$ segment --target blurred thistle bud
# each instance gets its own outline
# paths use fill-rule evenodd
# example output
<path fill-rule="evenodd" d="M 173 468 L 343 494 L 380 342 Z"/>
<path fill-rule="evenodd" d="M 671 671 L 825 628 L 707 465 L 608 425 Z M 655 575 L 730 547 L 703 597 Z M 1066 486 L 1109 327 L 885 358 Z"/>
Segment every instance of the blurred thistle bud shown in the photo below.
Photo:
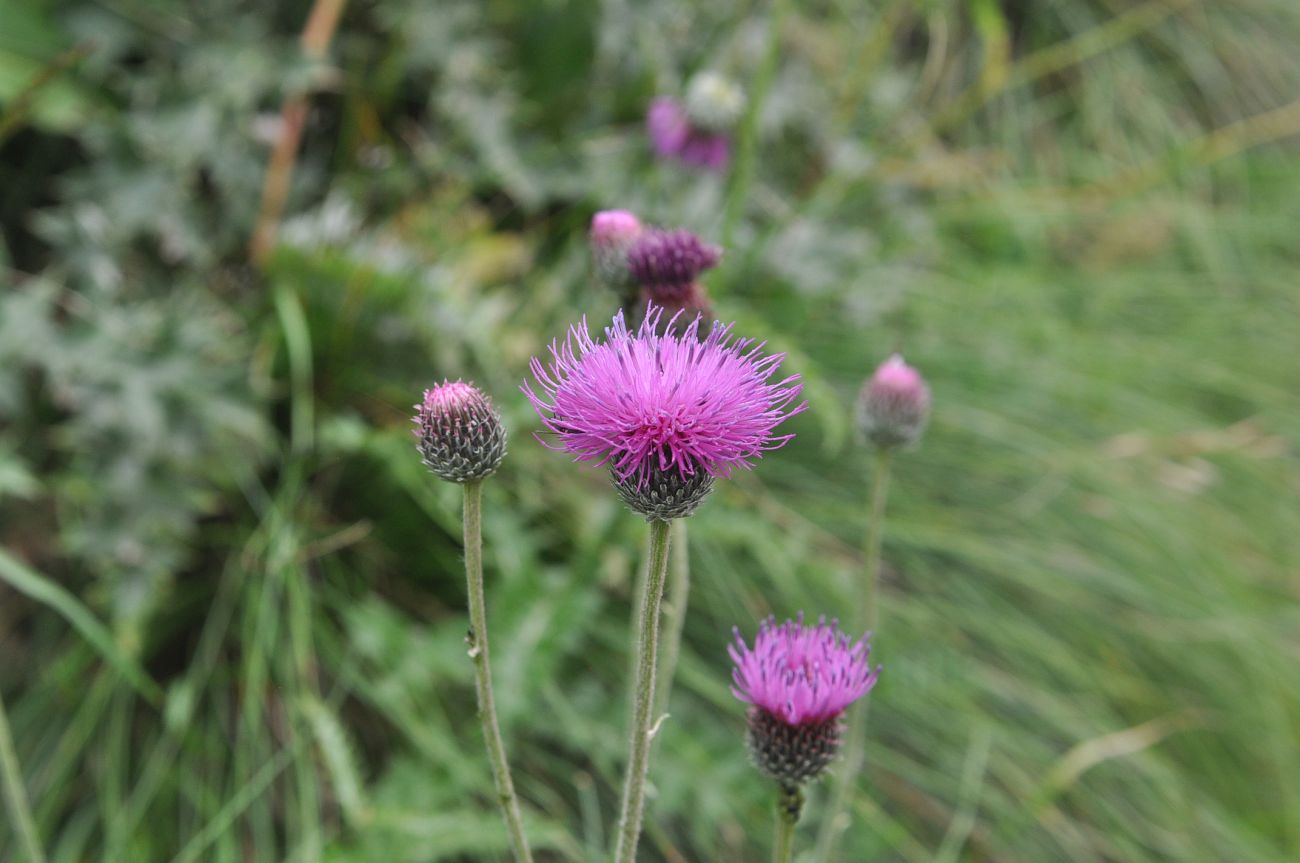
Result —
<path fill-rule="evenodd" d="M 928 419 L 930 407 L 930 391 L 919 372 L 905 363 L 901 355 L 894 354 L 882 364 L 864 385 L 859 396 L 858 417 L 860 427 L 868 440 L 880 448 L 914 445 L 920 438 Z"/>
<path fill-rule="evenodd" d="M 445 381 L 426 391 L 413 419 L 418 449 L 424 464 L 436 475 L 451 482 L 464 483 L 482 480 L 495 472 L 506 454 L 507 436 L 500 415 L 487 397 L 473 385 L 459 380 L 453 382 Z"/>
<path fill-rule="evenodd" d="M 625 210 L 607 210 L 598 212 L 592 218 L 589 235 L 589 240 L 594 267 L 599 281 L 607 287 L 620 292 L 625 291 L 636 284 L 628 267 L 628 252 L 643 231 L 643 226 L 635 214 Z"/>
<path fill-rule="evenodd" d="M 684 518 L 693 514 L 714 486 L 714 478 L 698 466 L 691 474 L 683 474 L 674 466 L 662 471 L 656 467 L 650 467 L 641 476 L 631 475 L 621 478 L 616 472 L 610 473 L 613 483 L 622 500 L 635 512 L 645 517 L 648 521 Z"/>
<path fill-rule="evenodd" d="M 733 81 L 717 72 L 706 70 L 695 75 L 688 84 L 685 101 L 686 114 L 692 126 L 706 132 L 722 132 L 732 129 L 744 109 L 745 96 L 743 90 Z"/>
<path fill-rule="evenodd" d="M 747 715 L 749 749 L 757 768 L 791 790 L 822 775 L 840 749 L 843 711 L 875 685 L 879 669 L 870 668 L 870 646 L 866 636 L 854 643 L 834 622 L 821 617 L 816 625 L 805 625 L 803 615 L 779 624 L 773 616 L 762 622 L 751 650 L 737 628 L 728 651 L 734 663 L 732 694 L 750 705 Z"/>
<path fill-rule="evenodd" d="M 632 277 L 658 301 L 680 301 L 686 297 L 696 279 L 702 272 L 715 266 L 721 258 L 721 247 L 706 243 L 688 229 L 654 229 L 643 232 L 633 243 L 627 253 L 627 265 Z"/>

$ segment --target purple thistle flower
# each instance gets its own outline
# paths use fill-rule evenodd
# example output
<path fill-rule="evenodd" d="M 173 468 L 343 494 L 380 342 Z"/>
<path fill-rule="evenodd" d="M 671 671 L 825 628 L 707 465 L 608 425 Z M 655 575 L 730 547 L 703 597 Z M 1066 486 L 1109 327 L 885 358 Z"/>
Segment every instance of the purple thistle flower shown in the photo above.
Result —
<path fill-rule="evenodd" d="M 732 694 L 751 706 L 747 716 L 749 749 L 758 767 L 790 789 L 822 774 L 839 752 L 842 712 L 875 685 L 879 669 L 870 668 L 868 636 L 852 643 L 833 620 L 829 625 L 823 616 L 815 626 L 805 626 L 802 613 L 797 620 L 778 624 L 773 616 L 761 623 L 752 651 L 736 628 L 733 643 L 727 647 L 734 664 Z"/>
<path fill-rule="evenodd" d="M 653 100 L 647 112 L 646 124 L 652 147 L 660 157 L 673 158 L 696 167 L 717 171 L 725 170 L 730 161 L 731 147 L 728 135 L 721 132 L 712 132 L 692 124 L 685 108 L 671 97 L 660 97 Z"/>
<path fill-rule="evenodd" d="M 765 711 L 789 725 L 814 724 L 836 717 L 875 685 L 878 669 L 872 670 L 869 663 L 869 636 L 854 643 L 839 629 L 836 622 L 827 623 L 823 616 L 815 626 L 804 625 L 802 613 L 796 620 L 778 624 L 773 616 L 762 622 L 752 650 L 747 646 L 738 628 L 734 631 L 735 642 L 727 648 L 734 663 L 732 693 L 739 699 Z"/>
<path fill-rule="evenodd" d="M 682 300 L 689 292 L 692 284 L 702 272 L 715 266 L 720 259 L 722 250 L 718 247 L 704 242 L 691 231 L 684 229 L 663 230 L 655 229 L 641 233 L 631 245 L 627 253 L 627 269 L 638 283 L 648 289 L 652 298 L 665 304 Z"/>
<path fill-rule="evenodd" d="M 771 383 L 784 355 L 760 356 L 762 345 L 731 337 L 731 325 L 714 324 L 707 336 L 699 338 L 699 317 L 681 333 L 658 333 L 662 309 L 651 307 L 637 332 L 628 330 L 621 311 L 605 331 L 604 342 L 592 341 L 585 321 L 571 328 L 564 343 L 552 342 L 549 365 L 534 357 L 530 366 L 542 394 L 526 382 L 522 389 L 559 443 L 544 446 L 574 454 L 576 460 L 609 466 L 619 481 L 635 480 L 638 487 L 673 469 L 683 481 L 701 470 L 711 477 L 728 477 L 735 467 L 748 468 L 761 453 L 781 446 L 793 436 L 773 434 L 780 422 L 806 408 L 806 402 L 790 407 L 802 390 L 797 374 Z"/>

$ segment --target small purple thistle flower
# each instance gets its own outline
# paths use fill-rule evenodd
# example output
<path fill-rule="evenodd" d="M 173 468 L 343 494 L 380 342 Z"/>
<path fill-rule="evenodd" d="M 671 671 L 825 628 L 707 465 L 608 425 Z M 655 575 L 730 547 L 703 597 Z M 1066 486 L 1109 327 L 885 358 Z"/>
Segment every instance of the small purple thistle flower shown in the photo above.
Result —
<path fill-rule="evenodd" d="M 864 637 L 855 643 L 832 622 L 821 617 L 816 626 L 806 626 L 802 615 L 778 625 L 774 616 L 762 622 L 751 651 L 737 627 L 734 631 L 735 642 L 727 648 L 734 664 L 732 694 L 742 701 L 764 710 L 789 725 L 817 723 L 836 717 L 875 685 L 878 670 L 872 670 L 868 660 L 870 651 L 869 638 Z"/>
<path fill-rule="evenodd" d="M 692 124 L 686 110 L 679 102 L 669 97 L 657 97 L 651 104 L 647 112 L 646 127 L 654 151 L 661 157 L 676 159 L 686 164 L 713 171 L 724 171 L 730 162 L 731 146 L 728 135 L 721 132 L 711 132 Z"/>
<path fill-rule="evenodd" d="M 627 267 L 633 278 L 650 292 L 651 297 L 663 303 L 679 301 L 685 297 L 694 281 L 703 271 L 715 267 L 721 257 L 722 249 L 704 241 L 687 229 L 655 229 L 643 232 L 631 245 L 627 253 Z"/>
<path fill-rule="evenodd" d="M 820 775 L 833 760 L 840 746 L 840 716 L 848 706 L 868 692 L 876 684 L 879 668 L 871 669 L 869 636 L 854 642 L 833 621 L 828 624 L 823 616 L 815 626 L 806 626 L 802 615 L 778 625 L 773 616 L 762 622 L 751 651 L 737 627 L 728 652 L 734 663 L 732 695 L 751 706 L 748 716 L 750 750 L 760 769 L 788 786 L 796 786 Z"/>
<path fill-rule="evenodd" d="M 764 452 L 780 447 L 793 436 L 773 433 L 781 422 L 806 408 L 806 402 L 790 407 L 802 390 L 797 374 L 772 383 L 783 355 L 760 356 L 761 344 L 731 337 L 732 325 L 714 324 L 707 336 L 699 338 L 699 317 L 681 333 L 658 333 L 662 309 L 651 307 L 637 332 L 628 330 L 621 311 L 605 331 L 604 342 L 592 341 L 585 321 L 571 328 L 564 343 L 552 342 L 549 365 L 534 357 L 530 365 L 541 394 L 528 382 L 521 387 L 549 430 L 557 436 L 559 444 L 542 444 L 574 455 L 576 460 L 608 465 L 618 481 L 635 480 L 637 487 L 671 471 L 684 481 L 701 470 L 711 477 L 727 478 L 736 467 L 747 468 Z"/>

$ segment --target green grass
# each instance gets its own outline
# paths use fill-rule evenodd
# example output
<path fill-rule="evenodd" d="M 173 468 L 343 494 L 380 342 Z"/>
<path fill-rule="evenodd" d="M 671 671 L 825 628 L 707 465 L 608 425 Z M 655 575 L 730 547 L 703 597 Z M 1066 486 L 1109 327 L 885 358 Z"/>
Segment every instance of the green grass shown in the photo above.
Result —
<path fill-rule="evenodd" d="M 456 487 L 434 481 L 415 457 L 407 417 L 421 387 L 444 376 L 471 376 L 498 400 L 513 438 L 509 458 L 484 490 L 484 537 L 498 709 L 539 860 L 601 861 L 612 832 L 624 755 L 632 598 L 645 532 L 596 471 L 579 468 L 531 439 L 538 422 L 518 389 L 529 359 L 582 313 L 603 321 L 614 303 L 590 284 L 583 233 L 591 210 L 618 205 L 731 242 L 710 287 L 722 316 L 787 352 L 811 399 L 792 443 L 717 491 L 690 524 L 693 588 L 669 717 L 655 743 L 642 860 L 748 862 L 767 857 L 774 791 L 745 760 L 742 706 L 728 694 L 727 637 L 769 613 L 851 615 L 857 604 L 870 454 L 851 432 L 852 403 L 863 377 L 898 349 L 932 384 L 935 416 L 920 447 L 894 460 L 868 755 L 840 860 L 1290 861 L 1300 852 L 1297 496 L 1300 492 L 1299 160 L 1290 118 L 1258 121 L 1300 93 L 1297 12 L 1287 0 L 1134 4 L 1089 0 L 1031 5 L 972 2 L 788 4 L 775 29 L 765 7 L 744 18 L 725 6 L 654 3 L 634 17 L 620 4 L 380 4 L 350 9 L 335 47 L 341 85 L 318 96 L 282 246 L 261 276 L 242 263 L 265 152 L 247 141 L 247 116 L 277 102 L 301 8 L 236 14 L 214 25 L 198 9 L 122 6 L 102 35 L 111 52 L 78 72 L 124 106 L 86 121 L 75 164 L 43 163 L 66 124 L 24 130 L 1 155 L 49 186 L 2 208 L 0 260 L 28 267 L 0 314 L 0 590 L 0 682 L 38 832 L 50 861 L 503 861 L 508 851 L 473 710 Z M 705 178 L 647 160 L 638 121 L 646 99 L 712 62 L 758 90 L 743 171 Z M 180 124 L 212 102 L 219 136 L 184 135 L 160 158 L 158 115 Z M 147 73 L 171 114 L 118 75 L 132 56 L 155 58 Z M 251 89 L 213 90 L 202 70 L 232 55 Z M 809 850 L 830 786 L 814 787 L 795 847 Z M 86 205 L 133 202 L 99 235 Z M 9 820 L 0 819 L 0 859 L 23 859 Z M 126 276 L 115 288 L 97 283 L 108 261 Z M 88 22 L 104 21 L 100 5 L 71 3 Z M 328 212 L 344 227 L 319 243 Z M 522 47 L 532 31 L 563 39 Z M 773 56 L 770 88 L 755 79 Z"/>

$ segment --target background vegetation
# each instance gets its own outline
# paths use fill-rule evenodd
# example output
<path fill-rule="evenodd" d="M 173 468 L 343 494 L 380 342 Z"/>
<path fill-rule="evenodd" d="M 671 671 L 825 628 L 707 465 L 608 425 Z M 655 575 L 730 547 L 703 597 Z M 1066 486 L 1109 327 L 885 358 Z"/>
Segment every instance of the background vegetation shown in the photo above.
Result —
<path fill-rule="evenodd" d="M 896 463 L 868 770 L 856 794 L 843 860 L 1294 860 L 1300 852 L 1300 512 L 1300 244 L 1300 5 L 1290 0 L 903 0 L 734 4 L 576 0 L 373 0 L 348 4 L 322 60 L 298 45 L 309 3 L 229 0 L 0 0 L 0 684 L 42 841 L 52 861 L 500 860 L 506 848 L 474 719 L 459 552 L 459 491 L 426 474 L 408 436 L 410 407 L 431 380 L 466 375 L 495 395 L 514 438 L 511 455 L 486 490 L 485 528 L 500 707 L 534 839 L 549 860 L 601 860 L 621 769 L 631 594 L 643 530 L 594 471 L 578 469 L 531 440 L 536 421 L 518 389 L 528 359 L 580 315 L 606 320 L 615 300 L 592 286 L 584 235 L 592 211 L 617 206 L 726 244 L 726 260 L 708 282 L 722 317 L 788 351 L 812 402 L 793 443 L 718 491 L 692 523 L 694 586 L 679 676 L 653 765 L 647 861 L 754 861 L 766 856 L 772 792 L 745 761 L 742 708 L 727 692 L 726 636 L 765 615 L 852 608 L 869 458 L 852 433 L 850 405 L 862 377 L 897 347 L 931 379 L 937 408 L 926 441 Z M 651 160 L 640 123 L 646 103 L 706 67 L 737 77 L 750 95 L 731 172 L 703 175 Z M 309 104 L 278 243 L 259 266 L 248 255 L 283 104 Z M 0 818 L 0 860 L 23 859 L 9 820 Z M 820 812 L 818 788 L 802 829 L 804 846 Z"/>

